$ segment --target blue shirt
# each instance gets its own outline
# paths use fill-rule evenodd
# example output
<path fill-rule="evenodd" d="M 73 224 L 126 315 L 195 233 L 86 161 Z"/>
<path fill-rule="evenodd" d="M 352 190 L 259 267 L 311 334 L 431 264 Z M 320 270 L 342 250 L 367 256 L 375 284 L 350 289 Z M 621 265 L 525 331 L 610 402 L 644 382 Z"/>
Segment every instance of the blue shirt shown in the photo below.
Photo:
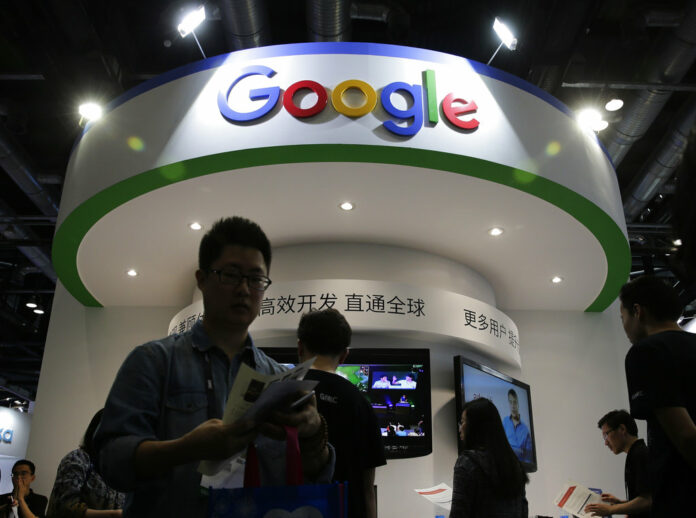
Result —
<path fill-rule="evenodd" d="M 198 462 L 177 466 L 166 474 L 154 479 L 140 480 L 136 475 L 134 461 L 136 449 L 141 442 L 148 440 L 167 440 L 179 438 L 208 419 L 208 399 L 206 391 L 205 354 L 209 354 L 218 417 L 222 416 L 224 407 L 244 355 L 253 357 L 258 372 L 272 374 L 287 370 L 253 345 L 249 337 L 245 347 L 231 362 L 224 352 L 212 344 L 199 320 L 190 331 L 141 345 L 132 351 L 121 366 L 107 399 L 101 423 L 95 436 L 95 443 L 99 453 L 100 470 L 106 482 L 114 488 L 127 493 L 123 516 L 162 517 L 182 516 L 188 518 L 205 516 L 207 499 L 201 497 L 200 486 L 201 475 L 197 470 Z M 285 485 L 285 443 L 259 436 L 256 441 L 262 485 Z M 333 455 L 325 470 L 317 477 L 317 481 L 330 482 L 333 471 Z"/>
<path fill-rule="evenodd" d="M 508 440 L 514 452 L 520 461 L 525 462 L 532 462 L 532 447 L 531 436 L 528 427 L 521 421 L 515 426 L 510 416 L 506 416 L 503 420 L 503 426 Z"/>

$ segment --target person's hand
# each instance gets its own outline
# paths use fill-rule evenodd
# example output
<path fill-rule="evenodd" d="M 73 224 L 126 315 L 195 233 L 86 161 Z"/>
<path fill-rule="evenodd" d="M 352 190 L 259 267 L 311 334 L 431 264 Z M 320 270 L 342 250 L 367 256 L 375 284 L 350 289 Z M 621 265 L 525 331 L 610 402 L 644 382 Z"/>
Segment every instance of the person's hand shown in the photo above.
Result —
<path fill-rule="evenodd" d="M 24 500 L 29 493 L 29 482 L 23 478 L 19 478 L 17 481 L 16 496 L 17 500 Z"/>
<path fill-rule="evenodd" d="M 188 453 L 193 458 L 199 460 L 221 460 L 226 459 L 247 447 L 249 443 L 253 441 L 257 434 L 254 423 L 250 421 L 238 421 L 229 425 L 224 424 L 221 419 L 211 419 L 202 423 L 181 438 Z"/>
<path fill-rule="evenodd" d="M 122 516 L 122 509 L 112 510 L 111 516 L 114 518 L 121 518 Z"/>
<path fill-rule="evenodd" d="M 601 503 L 592 503 L 594 504 L 589 504 L 585 507 L 584 511 L 587 513 L 591 513 L 595 516 L 607 516 L 612 514 L 611 510 L 611 506 L 609 504 Z"/>
<path fill-rule="evenodd" d="M 602 493 L 601 497 L 603 502 L 606 502 L 610 504 L 617 504 L 622 502 L 622 501 L 613 495 L 608 493 Z"/>
<path fill-rule="evenodd" d="M 316 397 L 313 395 L 302 407 L 291 411 L 278 411 L 272 412 L 266 422 L 260 426 L 260 433 L 274 439 L 281 440 L 285 439 L 285 433 L 284 426 L 294 427 L 298 429 L 298 436 L 301 438 L 311 437 L 317 433 L 321 426 L 321 419 L 317 410 Z M 298 392 L 288 399 L 290 403 L 309 392 Z"/>

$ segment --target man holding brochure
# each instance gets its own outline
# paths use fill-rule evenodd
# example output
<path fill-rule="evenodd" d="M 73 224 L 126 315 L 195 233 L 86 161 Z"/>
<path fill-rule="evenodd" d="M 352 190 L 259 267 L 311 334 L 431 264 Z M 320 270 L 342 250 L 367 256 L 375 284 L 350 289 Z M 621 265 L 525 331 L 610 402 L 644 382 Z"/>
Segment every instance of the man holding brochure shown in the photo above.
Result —
<path fill-rule="evenodd" d="M 627 453 L 624 472 L 627 500 L 623 500 L 607 493 L 601 494 L 602 502 L 587 505 L 584 511 L 589 512 L 596 516 L 626 515 L 630 518 L 649 518 L 652 500 L 650 488 L 648 468 L 648 449 L 643 440 L 638 438 L 637 424 L 626 410 L 613 410 L 602 417 L 598 423 L 606 446 L 616 455 Z"/>
<path fill-rule="evenodd" d="M 258 225 L 243 218 L 235 217 L 217 221 L 201 241 L 196 282 L 203 295 L 204 317 L 188 332 L 147 343 L 135 349 L 125 360 L 118 373 L 106 402 L 103 418 L 95 440 L 99 453 L 99 469 L 110 486 L 127 493 L 123 516 L 162 517 L 180 516 L 189 518 L 205 516 L 206 499 L 201 496 L 199 464 L 203 460 L 223 460 L 243 452 L 252 441 L 257 447 L 262 485 L 283 485 L 285 472 L 285 425 L 297 427 L 305 477 L 311 481 L 327 482 L 331 480 L 334 459 L 333 450 L 327 443 L 327 424 L 317 411 L 314 397 L 298 408 L 272 412 L 262 418 L 224 423 L 220 420 L 228 396 L 243 363 L 264 374 L 274 374 L 285 370 L 253 345 L 247 329 L 259 313 L 264 292 L 271 282 L 268 276 L 271 259 L 270 243 Z"/>

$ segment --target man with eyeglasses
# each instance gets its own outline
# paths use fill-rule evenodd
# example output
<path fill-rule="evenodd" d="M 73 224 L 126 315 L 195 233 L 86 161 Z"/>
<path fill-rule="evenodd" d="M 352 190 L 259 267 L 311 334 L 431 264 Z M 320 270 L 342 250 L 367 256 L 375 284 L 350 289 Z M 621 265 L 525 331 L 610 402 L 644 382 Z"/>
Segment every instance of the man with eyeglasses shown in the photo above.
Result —
<path fill-rule="evenodd" d="M 625 469 L 624 475 L 627 499 L 623 500 L 605 492 L 601 496 L 603 502 L 587 505 L 585 511 L 597 516 L 607 516 L 617 514 L 624 514 L 631 518 L 649 518 L 652 501 L 650 488 L 648 468 L 648 449 L 644 441 L 638 438 L 637 424 L 626 410 L 613 410 L 602 417 L 598 423 L 605 445 L 616 455 L 626 452 Z"/>
<path fill-rule="evenodd" d="M 230 390 L 242 362 L 266 374 L 281 372 L 283 368 L 254 346 L 247 329 L 259 313 L 264 292 L 271 283 L 268 275 L 271 259 L 270 243 L 258 225 L 243 218 L 235 217 L 217 221 L 200 242 L 199 265 L 195 278 L 203 296 L 204 316 L 190 331 L 145 344 L 135 349 L 124 362 L 114 381 L 95 440 L 99 453 L 101 473 L 109 485 L 127 493 L 123 516 L 161 517 L 184 516 L 188 518 L 206 516 L 206 501 L 200 490 L 201 476 L 196 469 L 201 460 L 221 460 L 243 451 L 252 441 L 257 445 L 262 485 L 283 485 L 285 481 L 285 425 L 297 426 L 305 480 L 329 482 L 333 471 L 333 450 L 327 443 L 327 424 L 317 411 L 315 398 L 294 413 L 276 413 L 266 422 L 239 421 L 227 426 L 220 419 Z"/>
<path fill-rule="evenodd" d="M 0 495 L 0 517 L 14 517 L 16 512 L 19 518 L 44 518 L 47 504 L 47 497 L 33 492 L 30 486 L 35 479 L 35 466 L 33 462 L 25 459 L 21 459 L 14 463 L 12 470 L 12 475 L 13 491 L 4 495 Z"/>

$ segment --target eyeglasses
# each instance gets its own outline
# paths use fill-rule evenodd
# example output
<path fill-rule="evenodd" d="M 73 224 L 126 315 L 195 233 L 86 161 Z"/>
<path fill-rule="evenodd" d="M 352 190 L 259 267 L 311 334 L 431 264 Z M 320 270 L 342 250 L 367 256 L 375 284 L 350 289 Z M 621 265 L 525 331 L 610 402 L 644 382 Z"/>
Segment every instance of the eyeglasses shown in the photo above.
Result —
<path fill-rule="evenodd" d="M 605 441 L 610 433 L 616 430 L 616 428 L 614 428 L 602 433 L 602 436 Z"/>
<path fill-rule="evenodd" d="M 13 472 L 11 475 L 12 478 L 27 478 L 31 476 L 33 474 L 29 471 L 23 471 L 19 472 Z"/>
<path fill-rule="evenodd" d="M 222 270 L 210 269 L 208 271 L 217 275 L 221 284 L 226 285 L 237 286 L 245 279 L 247 280 L 248 286 L 252 289 L 259 291 L 265 291 L 272 283 L 271 279 L 264 275 L 260 274 L 242 274 L 239 270 L 233 269 L 226 269 Z"/>

